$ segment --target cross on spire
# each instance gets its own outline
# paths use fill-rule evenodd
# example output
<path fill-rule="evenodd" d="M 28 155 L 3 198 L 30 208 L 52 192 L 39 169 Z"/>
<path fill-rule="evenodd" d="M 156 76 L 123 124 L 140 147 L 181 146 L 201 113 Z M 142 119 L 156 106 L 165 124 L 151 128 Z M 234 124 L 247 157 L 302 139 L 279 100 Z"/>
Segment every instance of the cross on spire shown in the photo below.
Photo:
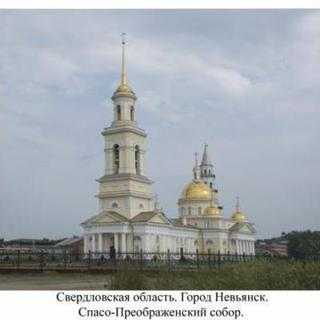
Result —
<path fill-rule="evenodd" d="M 193 169 L 194 177 L 195 180 L 199 179 L 198 172 L 198 154 L 196 151 L 194 154 L 195 160 L 195 164 Z"/>
<path fill-rule="evenodd" d="M 236 212 L 240 212 L 240 199 L 238 195 L 236 198 Z"/>

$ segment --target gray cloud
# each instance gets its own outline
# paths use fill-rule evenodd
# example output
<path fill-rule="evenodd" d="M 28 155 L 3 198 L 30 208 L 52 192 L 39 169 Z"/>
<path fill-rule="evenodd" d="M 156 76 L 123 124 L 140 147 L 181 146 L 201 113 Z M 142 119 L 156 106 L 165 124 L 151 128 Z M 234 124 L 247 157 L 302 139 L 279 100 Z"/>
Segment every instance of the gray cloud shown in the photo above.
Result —
<path fill-rule="evenodd" d="M 319 207 L 319 133 L 320 19 L 319 11 L 138 11 L 0 11 L 0 26 L 3 34 L 0 40 L 1 147 L 0 170 L 2 190 L 0 198 L 0 234 L 6 237 L 31 236 L 61 236 L 79 232 L 79 222 L 96 211 L 96 201 L 93 196 L 97 190 L 95 179 L 103 173 L 103 142 L 99 131 L 112 120 L 110 97 L 119 79 L 119 34 L 124 31 L 129 35 L 129 79 L 139 98 L 137 107 L 139 123 L 149 134 L 149 174 L 156 181 L 155 188 L 169 216 L 176 216 L 176 202 L 184 184 L 190 180 L 194 151 L 201 151 L 201 145 L 207 141 L 216 167 L 217 182 L 226 217 L 232 213 L 235 196 L 240 195 L 244 210 L 256 224 L 261 236 L 275 235 L 293 229 L 320 228 Z"/>

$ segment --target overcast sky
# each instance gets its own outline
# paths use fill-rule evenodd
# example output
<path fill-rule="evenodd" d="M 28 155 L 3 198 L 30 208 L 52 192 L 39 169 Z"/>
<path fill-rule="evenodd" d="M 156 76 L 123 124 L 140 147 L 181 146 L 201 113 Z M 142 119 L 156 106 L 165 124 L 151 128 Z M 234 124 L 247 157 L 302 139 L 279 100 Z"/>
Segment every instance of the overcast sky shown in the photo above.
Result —
<path fill-rule="evenodd" d="M 193 155 L 195 151 L 202 152 L 203 143 L 208 143 L 225 216 L 229 217 L 234 209 L 235 199 L 239 194 L 243 211 L 256 226 L 260 238 L 279 234 L 284 231 L 320 228 L 320 25 L 320 11 L 144 11 L 30 11 L 26 12 L 0 11 L 0 144 L 0 238 L 33 237 L 61 237 L 81 233 L 79 223 L 97 212 L 97 202 L 94 196 L 99 188 L 95 179 L 102 177 L 104 168 L 103 139 L 99 132 L 112 120 L 112 103 L 110 98 L 119 80 L 120 66 L 120 32 L 128 33 L 128 75 L 130 83 L 137 95 L 137 117 L 139 125 L 147 131 L 149 140 L 148 159 L 148 176 L 155 181 L 154 188 L 167 215 L 172 217 L 177 215 L 176 202 L 183 187 L 192 178 Z"/>

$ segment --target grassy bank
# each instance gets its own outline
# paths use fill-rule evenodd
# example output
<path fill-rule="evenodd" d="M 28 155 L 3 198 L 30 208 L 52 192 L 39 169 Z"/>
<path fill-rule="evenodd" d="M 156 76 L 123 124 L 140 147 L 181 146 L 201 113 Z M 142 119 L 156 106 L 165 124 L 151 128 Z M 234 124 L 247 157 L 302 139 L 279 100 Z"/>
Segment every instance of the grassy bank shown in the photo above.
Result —
<path fill-rule="evenodd" d="M 110 289 L 205 289 L 214 289 L 218 290 L 237 289 L 254 289 L 258 290 L 279 289 L 297 290 L 308 289 L 320 289 L 320 262 L 306 262 L 281 260 L 279 261 L 258 261 L 225 265 L 220 268 L 216 268 L 207 271 L 191 272 L 173 272 L 161 271 L 154 273 L 125 270 L 117 272 L 111 276 Z"/>

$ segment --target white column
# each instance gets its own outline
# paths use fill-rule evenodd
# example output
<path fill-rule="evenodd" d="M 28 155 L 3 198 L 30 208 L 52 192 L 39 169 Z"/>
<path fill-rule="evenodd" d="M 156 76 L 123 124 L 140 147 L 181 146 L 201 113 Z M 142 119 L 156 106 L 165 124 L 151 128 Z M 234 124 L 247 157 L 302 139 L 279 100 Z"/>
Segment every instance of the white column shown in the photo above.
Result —
<path fill-rule="evenodd" d="M 254 241 L 251 241 L 251 253 L 254 255 L 255 254 Z"/>
<path fill-rule="evenodd" d="M 119 243 L 118 234 L 116 233 L 114 233 L 114 247 L 116 251 L 117 254 L 119 250 Z"/>
<path fill-rule="evenodd" d="M 85 234 L 83 237 L 84 241 L 84 252 L 85 254 L 88 253 L 89 250 L 88 235 Z"/>
<path fill-rule="evenodd" d="M 238 238 L 236 241 L 236 250 L 237 254 L 240 254 L 240 246 Z"/>
<path fill-rule="evenodd" d="M 149 235 L 145 234 L 141 237 L 141 247 L 142 251 L 146 252 L 150 251 L 149 248 L 151 246 L 148 246 L 148 236 Z"/>
<path fill-rule="evenodd" d="M 127 251 L 126 244 L 126 233 L 121 233 L 121 250 L 119 250 L 123 253 L 125 253 Z"/>
<path fill-rule="evenodd" d="M 91 247 L 92 252 L 95 252 L 96 250 L 96 235 L 94 234 L 92 234 Z"/>
<path fill-rule="evenodd" d="M 98 251 L 101 252 L 103 251 L 103 234 L 101 233 L 99 234 L 98 235 Z"/>

